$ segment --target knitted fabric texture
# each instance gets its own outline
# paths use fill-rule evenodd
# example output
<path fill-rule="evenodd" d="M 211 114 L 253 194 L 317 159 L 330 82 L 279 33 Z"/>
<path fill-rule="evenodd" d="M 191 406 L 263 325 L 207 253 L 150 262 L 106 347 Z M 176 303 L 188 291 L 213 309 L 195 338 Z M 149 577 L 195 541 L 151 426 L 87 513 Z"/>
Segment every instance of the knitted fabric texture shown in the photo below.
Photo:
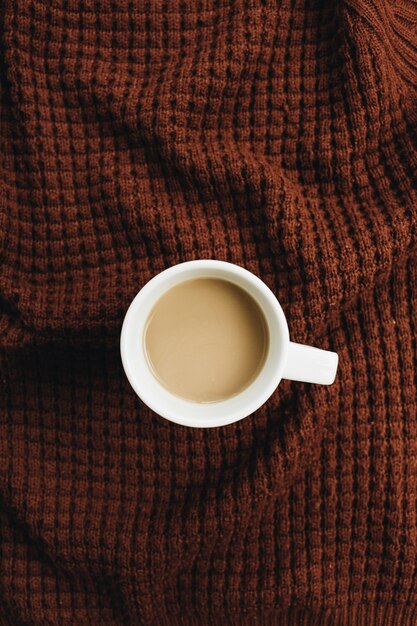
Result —
<path fill-rule="evenodd" d="M 193 0 L 2 0 L 1 21 L 0 368 L 0 623 L 18 625 L 300 624 L 387 625 L 417 623 L 417 415 L 416 134 L 417 9 L 411 0 Z M 148 409 L 131 389 L 120 362 L 120 328 L 131 299 L 152 276 L 175 263 L 211 257 L 242 265 L 260 277 L 276 294 L 287 314 L 292 340 L 336 351 L 340 359 L 336 382 L 330 387 L 283 381 L 267 403 L 248 418 L 223 428 L 191 429 L 168 422 Z"/>

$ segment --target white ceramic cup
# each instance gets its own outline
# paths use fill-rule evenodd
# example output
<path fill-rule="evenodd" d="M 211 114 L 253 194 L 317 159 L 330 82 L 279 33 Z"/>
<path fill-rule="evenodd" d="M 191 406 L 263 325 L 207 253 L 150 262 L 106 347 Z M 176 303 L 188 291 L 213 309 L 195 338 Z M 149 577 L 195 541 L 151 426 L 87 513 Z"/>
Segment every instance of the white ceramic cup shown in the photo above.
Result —
<path fill-rule="evenodd" d="M 175 423 L 190 427 L 215 427 L 227 425 L 248 416 L 261 407 L 272 394 L 282 379 L 329 385 L 334 381 L 338 364 L 338 355 L 334 352 L 324 350 L 290 341 L 287 322 L 281 306 L 273 293 L 261 279 L 241 266 L 218 260 L 195 260 L 175 265 L 161 272 L 144 285 L 130 304 L 123 322 L 120 344 L 122 364 L 131 386 L 144 403 L 159 415 Z M 168 290 L 184 281 L 203 277 L 209 277 L 227 280 L 247 291 L 259 305 L 266 319 L 269 335 L 269 348 L 264 364 L 255 380 L 237 395 L 217 402 L 201 403 L 186 400 L 171 393 L 158 382 L 148 365 L 144 342 L 144 331 L 148 315 L 158 299 Z"/>

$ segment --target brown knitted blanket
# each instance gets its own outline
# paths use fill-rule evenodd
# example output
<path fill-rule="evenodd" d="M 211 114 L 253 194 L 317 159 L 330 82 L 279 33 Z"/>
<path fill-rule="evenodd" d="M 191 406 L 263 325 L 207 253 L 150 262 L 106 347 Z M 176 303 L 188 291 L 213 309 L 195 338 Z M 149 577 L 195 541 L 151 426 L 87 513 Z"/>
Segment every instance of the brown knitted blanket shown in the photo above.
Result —
<path fill-rule="evenodd" d="M 417 8 L 413 0 L 3 0 L 1 9 L 0 378 L 0 623 L 17 625 L 174 625 L 281 624 L 400 625 L 417 623 L 417 274 L 416 270 Z M 335 350 L 341 359 L 335 384 L 329 387 L 284 381 L 260 411 L 230 426 L 205 430 L 182 427 L 158 417 L 133 393 L 122 368 L 119 351 L 120 326 L 129 303 L 146 281 L 171 264 L 198 258 L 216 258 L 240 264 L 260 276 L 277 295 L 287 315 L 293 340 Z"/>

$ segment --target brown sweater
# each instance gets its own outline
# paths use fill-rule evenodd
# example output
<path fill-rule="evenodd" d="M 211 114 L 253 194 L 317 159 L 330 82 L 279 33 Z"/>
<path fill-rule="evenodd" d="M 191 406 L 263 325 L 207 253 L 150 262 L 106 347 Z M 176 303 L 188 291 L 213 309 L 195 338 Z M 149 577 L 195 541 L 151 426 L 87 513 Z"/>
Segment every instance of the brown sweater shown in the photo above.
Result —
<path fill-rule="evenodd" d="M 0 623 L 17 625 L 173 625 L 280 624 L 401 625 L 417 623 L 417 275 L 416 271 L 417 9 L 413 0 L 2 0 L 1 19 L 0 368 Z M 217 258 L 240 264 L 260 276 L 277 295 L 287 315 L 293 340 L 338 351 L 341 364 L 333 387 L 284 382 L 265 405 L 250 417 L 224 428 L 191 429 L 168 422 L 150 411 L 131 390 L 118 355 L 121 324 L 130 301 L 146 281 L 171 264 L 198 258 Z"/>

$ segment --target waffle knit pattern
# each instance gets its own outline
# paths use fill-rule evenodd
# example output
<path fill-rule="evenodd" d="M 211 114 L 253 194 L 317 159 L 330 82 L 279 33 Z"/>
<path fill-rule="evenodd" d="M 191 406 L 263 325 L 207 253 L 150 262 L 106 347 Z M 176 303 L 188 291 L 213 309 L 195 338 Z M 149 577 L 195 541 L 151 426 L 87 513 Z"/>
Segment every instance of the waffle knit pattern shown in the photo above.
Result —
<path fill-rule="evenodd" d="M 417 8 L 411 0 L 66 0 L 2 0 L 1 31 L 0 358 L 0 623 L 17 625 L 200 625 L 254 624 L 390 626 L 417 623 L 417 319 L 416 228 Z M 177 262 L 212 257 L 242 265 L 262 278 L 283 304 L 293 340 L 337 351 L 341 359 L 336 383 L 329 387 L 283 381 L 268 402 L 250 417 L 227 427 L 204 430 L 178 426 L 157 416 L 133 393 L 122 368 L 119 352 L 120 324 L 133 297 L 152 276 Z"/>

